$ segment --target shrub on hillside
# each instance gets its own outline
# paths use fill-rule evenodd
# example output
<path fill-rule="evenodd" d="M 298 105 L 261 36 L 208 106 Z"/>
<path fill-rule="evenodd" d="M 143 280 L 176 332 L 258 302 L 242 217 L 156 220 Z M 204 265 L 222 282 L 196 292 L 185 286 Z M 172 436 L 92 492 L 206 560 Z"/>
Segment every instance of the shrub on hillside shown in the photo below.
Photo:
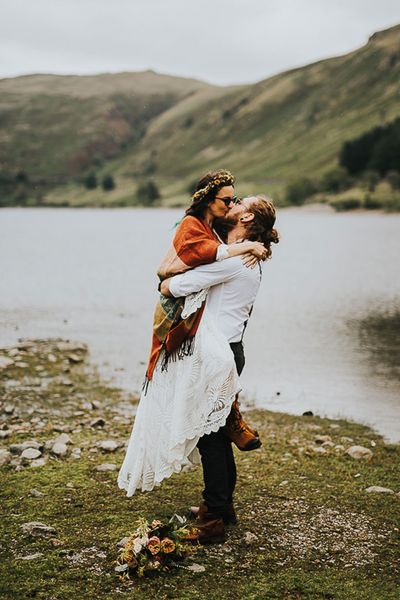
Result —
<path fill-rule="evenodd" d="M 104 191 L 110 191 L 116 188 L 115 183 L 113 176 L 112 178 L 112 175 L 107 175 L 103 177 L 102 182 L 102 187 Z"/>
<path fill-rule="evenodd" d="M 285 198 L 287 203 L 291 205 L 301 206 L 306 200 L 318 190 L 317 186 L 314 181 L 308 178 L 303 177 L 295 180 L 289 184 L 286 189 L 286 194 Z"/>
<path fill-rule="evenodd" d="M 330 192 L 334 193 L 338 193 L 347 189 L 352 185 L 353 181 L 344 167 L 338 167 L 326 173 L 323 177 L 320 186 L 322 191 Z"/>
<path fill-rule="evenodd" d="M 149 180 L 140 184 L 136 192 L 136 196 L 138 203 L 147 206 L 152 206 L 156 204 L 158 199 L 161 197 L 159 190 L 157 186 L 153 180 Z"/>
<path fill-rule="evenodd" d="M 98 183 L 96 175 L 94 173 L 90 173 L 83 179 L 83 183 L 86 188 L 90 190 L 93 189 L 97 188 Z"/>

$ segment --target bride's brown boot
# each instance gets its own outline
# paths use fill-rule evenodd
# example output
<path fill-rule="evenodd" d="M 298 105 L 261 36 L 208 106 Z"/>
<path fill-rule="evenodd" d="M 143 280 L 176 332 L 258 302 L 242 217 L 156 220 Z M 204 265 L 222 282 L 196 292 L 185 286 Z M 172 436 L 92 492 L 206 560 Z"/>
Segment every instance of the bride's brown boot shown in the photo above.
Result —
<path fill-rule="evenodd" d="M 231 411 L 228 417 L 225 425 L 222 429 L 227 437 L 242 451 L 248 451 L 256 449 L 261 446 L 261 442 L 258 436 L 258 432 L 248 426 L 248 425 L 244 420 L 240 412 L 238 400 L 236 398 L 232 405 Z"/>
<path fill-rule="evenodd" d="M 223 518 L 219 515 L 215 513 L 209 512 L 207 505 L 203 504 L 200 506 L 198 515 L 195 522 L 195 529 L 186 536 L 184 540 L 194 543 L 198 542 L 202 544 L 224 543 L 226 541 L 225 528 Z"/>

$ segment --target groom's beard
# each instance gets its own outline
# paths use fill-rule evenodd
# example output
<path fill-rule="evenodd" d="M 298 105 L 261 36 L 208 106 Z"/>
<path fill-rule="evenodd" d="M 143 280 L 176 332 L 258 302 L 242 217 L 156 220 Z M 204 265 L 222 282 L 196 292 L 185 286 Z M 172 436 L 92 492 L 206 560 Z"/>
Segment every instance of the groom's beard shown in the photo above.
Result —
<path fill-rule="evenodd" d="M 217 218 L 214 221 L 213 227 L 225 242 L 230 231 L 236 227 L 239 222 L 239 215 L 231 215 L 228 213 L 225 217 Z"/>

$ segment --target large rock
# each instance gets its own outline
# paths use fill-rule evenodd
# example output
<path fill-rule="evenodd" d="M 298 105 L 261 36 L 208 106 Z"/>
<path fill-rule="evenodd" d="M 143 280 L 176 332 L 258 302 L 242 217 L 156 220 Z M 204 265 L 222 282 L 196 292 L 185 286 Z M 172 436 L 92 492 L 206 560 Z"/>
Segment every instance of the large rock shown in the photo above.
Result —
<path fill-rule="evenodd" d="M 37 459 L 42 456 L 41 455 L 41 451 L 37 449 L 33 448 L 27 448 L 22 452 L 21 457 L 24 460 L 32 460 Z"/>
<path fill-rule="evenodd" d="M 13 444 L 9 446 L 9 449 L 12 454 L 22 454 L 24 450 L 28 449 L 29 448 L 33 448 L 37 450 L 42 450 L 44 446 L 43 443 L 38 442 L 35 440 L 28 440 L 21 443 Z"/>
<path fill-rule="evenodd" d="M 86 351 L 86 347 L 84 344 L 80 343 L 65 341 L 64 342 L 60 342 L 56 344 L 56 347 L 58 351 L 63 352 L 71 352 L 82 351 Z"/>
<path fill-rule="evenodd" d="M 355 445 L 350 447 L 346 450 L 346 454 L 347 454 L 351 457 L 358 460 L 360 459 L 368 461 L 371 461 L 373 454 L 371 450 L 367 448 L 362 446 Z"/>
<path fill-rule="evenodd" d="M 367 488 L 364 490 L 368 493 L 388 493 L 393 494 L 394 492 L 392 489 L 379 486 L 371 486 Z"/>
<path fill-rule="evenodd" d="M 54 535 L 56 532 L 55 528 L 52 527 L 40 522 L 28 522 L 24 523 L 20 526 L 24 533 L 30 535 L 42 535 L 40 536 Z"/>

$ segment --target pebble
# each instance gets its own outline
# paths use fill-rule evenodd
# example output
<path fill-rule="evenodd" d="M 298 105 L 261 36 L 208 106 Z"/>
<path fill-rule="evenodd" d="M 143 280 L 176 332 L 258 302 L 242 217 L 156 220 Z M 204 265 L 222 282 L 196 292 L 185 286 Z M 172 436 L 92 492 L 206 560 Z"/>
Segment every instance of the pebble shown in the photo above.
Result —
<path fill-rule="evenodd" d="M 394 492 L 392 489 L 379 486 L 371 486 L 367 488 L 364 490 L 368 493 L 388 493 L 393 494 Z"/>
<path fill-rule="evenodd" d="M 54 443 L 59 443 L 67 445 L 72 443 L 72 441 L 69 435 L 65 433 L 61 433 L 54 441 Z"/>
<path fill-rule="evenodd" d="M 56 533 L 56 530 L 52 527 L 40 522 L 32 521 L 34 522 L 28 522 L 24 523 L 20 526 L 23 532 L 29 535 L 51 535 Z"/>
<path fill-rule="evenodd" d="M 39 491 L 40 490 L 32 489 L 29 491 L 29 495 L 33 497 L 37 497 L 37 498 L 45 496 L 45 494 L 44 493 Z"/>
<path fill-rule="evenodd" d="M 119 547 L 123 548 L 128 541 L 129 540 L 129 536 L 127 536 L 123 538 L 117 543 L 117 547 Z"/>
<path fill-rule="evenodd" d="M 24 556 L 18 557 L 17 560 L 23 560 L 27 561 L 31 560 L 35 560 L 43 556 L 43 553 L 39 552 L 37 553 L 36 553 Z"/>
<path fill-rule="evenodd" d="M 350 447 L 346 450 L 346 454 L 347 454 L 351 457 L 358 460 L 361 459 L 369 461 L 372 459 L 373 453 L 371 450 L 365 447 L 356 445 Z"/>
<path fill-rule="evenodd" d="M 112 452 L 119 448 L 121 444 L 118 442 L 114 440 L 105 440 L 98 442 L 97 446 L 101 449 L 107 452 Z"/>
<path fill-rule="evenodd" d="M 31 461 L 30 466 L 35 468 L 37 467 L 41 467 L 45 465 L 47 461 L 47 459 L 43 457 Z"/>
<path fill-rule="evenodd" d="M 47 358 L 49 362 L 53 363 L 57 362 L 57 359 L 55 355 L 50 353 L 51 354 L 48 354 Z"/>
<path fill-rule="evenodd" d="M 325 442 L 331 442 L 332 440 L 331 436 L 327 435 L 318 435 L 314 437 L 314 442 L 318 444 L 322 444 Z"/>
<path fill-rule="evenodd" d="M 0 467 L 9 463 L 11 459 L 11 454 L 8 450 L 4 449 L 0 449 Z"/>
<path fill-rule="evenodd" d="M 113 471 L 117 470 L 117 465 L 112 463 L 103 463 L 105 464 L 98 465 L 96 468 L 96 470 L 100 472 Z"/>
<path fill-rule="evenodd" d="M 10 430 L 6 429 L 7 430 L 0 430 L 0 439 L 4 439 L 8 437 L 9 437 L 10 433 L 11 433 Z"/>
<path fill-rule="evenodd" d="M 27 448 L 21 453 L 21 458 L 25 460 L 32 460 L 37 459 L 42 456 L 40 455 L 42 454 L 40 450 L 33 448 Z"/>
<path fill-rule="evenodd" d="M 249 546 L 250 545 L 252 545 L 258 542 L 258 537 L 253 533 L 249 531 L 248 531 L 244 533 L 243 539 L 244 543 Z"/>
<path fill-rule="evenodd" d="M 14 365 L 14 361 L 10 358 L 2 356 L 0 358 L 0 370 L 2 370 Z"/>
<path fill-rule="evenodd" d="M 14 414 L 15 408 L 14 406 L 10 404 L 6 404 L 4 407 L 4 410 L 5 414 L 10 415 Z"/>
<path fill-rule="evenodd" d="M 187 567 L 186 566 L 186 570 L 194 572 L 203 572 L 206 570 L 204 566 L 197 563 L 194 563 Z"/>
<path fill-rule="evenodd" d="M 95 428 L 96 427 L 104 427 L 105 424 L 105 420 L 102 418 L 97 418 L 92 421 L 91 420 L 90 426 Z"/>
<path fill-rule="evenodd" d="M 58 456 L 64 456 L 67 454 L 68 448 L 66 444 L 61 442 L 58 442 L 54 443 L 50 451 Z"/>
<path fill-rule="evenodd" d="M 74 363 L 78 363 L 83 361 L 83 357 L 80 356 L 74 353 L 72 353 L 67 356 L 67 357 L 70 362 Z"/>
<path fill-rule="evenodd" d="M 21 368 L 27 368 L 29 366 L 28 363 L 27 363 L 23 361 L 17 361 L 16 363 L 15 361 L 15 366 Z"/>

